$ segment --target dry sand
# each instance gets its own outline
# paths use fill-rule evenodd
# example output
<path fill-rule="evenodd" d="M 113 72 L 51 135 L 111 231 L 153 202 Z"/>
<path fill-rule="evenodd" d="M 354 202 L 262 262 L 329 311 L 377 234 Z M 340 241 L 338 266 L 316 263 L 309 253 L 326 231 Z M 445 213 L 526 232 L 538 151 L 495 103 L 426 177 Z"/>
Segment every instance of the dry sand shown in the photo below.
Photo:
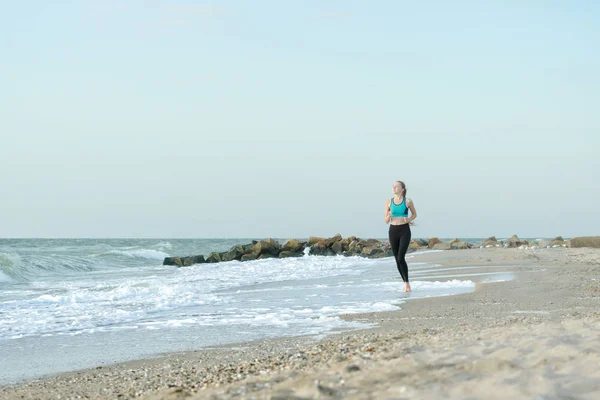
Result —
<path fill-rule="evenodd" d="M 549 249 L 529 250 L 493 248 L 432 253 L 419 256 L 419 261 L 435 262 L 445 267 L 474 266 L 471 272 L 509 269 L 515 273 L 515 279 L 508 282 L 478 284 L 474 293 L 409 301 L 399 311 L 346 316 L 346 318 L 375 322 L 380 326 L 369 330 L 332 335 L 322 340 L 299 338 L 262 341 L 202 351 L 172 354 L 156 359 L 144 360 L 66 374 L 9 387 L 0 387 L 0 399 L 132 398 L 141 396 L 146 399 L 208 398 L 281 399 L 347 398 L 352 399 L 564 399 L 600 399 L 600 249 Z"/>

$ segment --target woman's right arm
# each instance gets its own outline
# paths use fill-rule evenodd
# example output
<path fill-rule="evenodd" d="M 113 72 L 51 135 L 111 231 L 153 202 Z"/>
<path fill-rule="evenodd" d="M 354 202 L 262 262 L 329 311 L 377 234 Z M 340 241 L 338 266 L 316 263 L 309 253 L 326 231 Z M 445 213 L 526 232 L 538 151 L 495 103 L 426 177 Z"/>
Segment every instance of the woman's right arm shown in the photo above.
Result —
<path fill-rule="evenodd" d="M 389 224 L 391 219 L 390 200 L 386 200 L 384 212 L 384 220 L 386 224 Z"/>

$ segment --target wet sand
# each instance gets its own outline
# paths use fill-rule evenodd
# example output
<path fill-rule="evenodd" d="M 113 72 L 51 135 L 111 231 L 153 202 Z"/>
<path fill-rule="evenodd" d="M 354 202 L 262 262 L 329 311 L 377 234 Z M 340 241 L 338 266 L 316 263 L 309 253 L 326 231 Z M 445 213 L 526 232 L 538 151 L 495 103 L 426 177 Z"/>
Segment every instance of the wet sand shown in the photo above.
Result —
<path fill-rule="evenodd" d="M 308 399 L 318 398 L 389 399 L 413 398 L 424 399 L 454 398 L 521 399 L 600 399 L 600 249 L 547 249 L 531 250 L 491 248 L 440 252 L 420 255 L 417 260 L 440 264 L 442 268 L 476 267 L 468 269 L 469 273 L 511 270 L 515 277 L 509 282 L 477 283 L 474 293 L 407 301 L 396 311 L 379 313 L 346 315 L 346 319 L 377 323 L 377 328 L 331 335 L 321 340 L 309 337 L 261 341 L 192 352 L 170 354 L 163 357 L 91 369 L 0 388 L 0 399 L 130 398 L 161 399 L 181 398 Z"/>

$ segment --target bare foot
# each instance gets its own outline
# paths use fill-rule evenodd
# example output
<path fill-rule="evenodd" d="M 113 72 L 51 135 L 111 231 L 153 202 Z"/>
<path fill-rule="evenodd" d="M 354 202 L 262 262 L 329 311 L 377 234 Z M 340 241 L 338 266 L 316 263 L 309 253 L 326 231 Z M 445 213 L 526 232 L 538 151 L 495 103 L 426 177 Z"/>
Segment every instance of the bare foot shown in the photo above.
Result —
<path fill-rule="evenodd" d="M 411 292 L 411 288 L 409 283 L 406 283 L 405 286 L 405 290 L 403 291 L 407 292 Z"/>

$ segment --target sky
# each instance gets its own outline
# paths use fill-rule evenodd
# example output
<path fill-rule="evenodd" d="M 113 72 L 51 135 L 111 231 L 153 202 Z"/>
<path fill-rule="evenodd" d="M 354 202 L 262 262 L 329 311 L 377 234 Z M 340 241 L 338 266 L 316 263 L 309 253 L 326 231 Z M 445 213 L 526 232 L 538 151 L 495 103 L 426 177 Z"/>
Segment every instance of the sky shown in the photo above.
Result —
<path fill-rule="evenodd" d="M 600 3 L 593 1 L 255 1 L 16 1 L 0 0 L 0 237 L 131 238 L 239 238 L 333 236 L 386 237 L 388 228 L 383 221 L 384 206 L 395 180 L 403 180 L 418 212 L 412 237 L 510 237 L 570 237 L 600 234 L 600 156 L 600 51 Z"/>

